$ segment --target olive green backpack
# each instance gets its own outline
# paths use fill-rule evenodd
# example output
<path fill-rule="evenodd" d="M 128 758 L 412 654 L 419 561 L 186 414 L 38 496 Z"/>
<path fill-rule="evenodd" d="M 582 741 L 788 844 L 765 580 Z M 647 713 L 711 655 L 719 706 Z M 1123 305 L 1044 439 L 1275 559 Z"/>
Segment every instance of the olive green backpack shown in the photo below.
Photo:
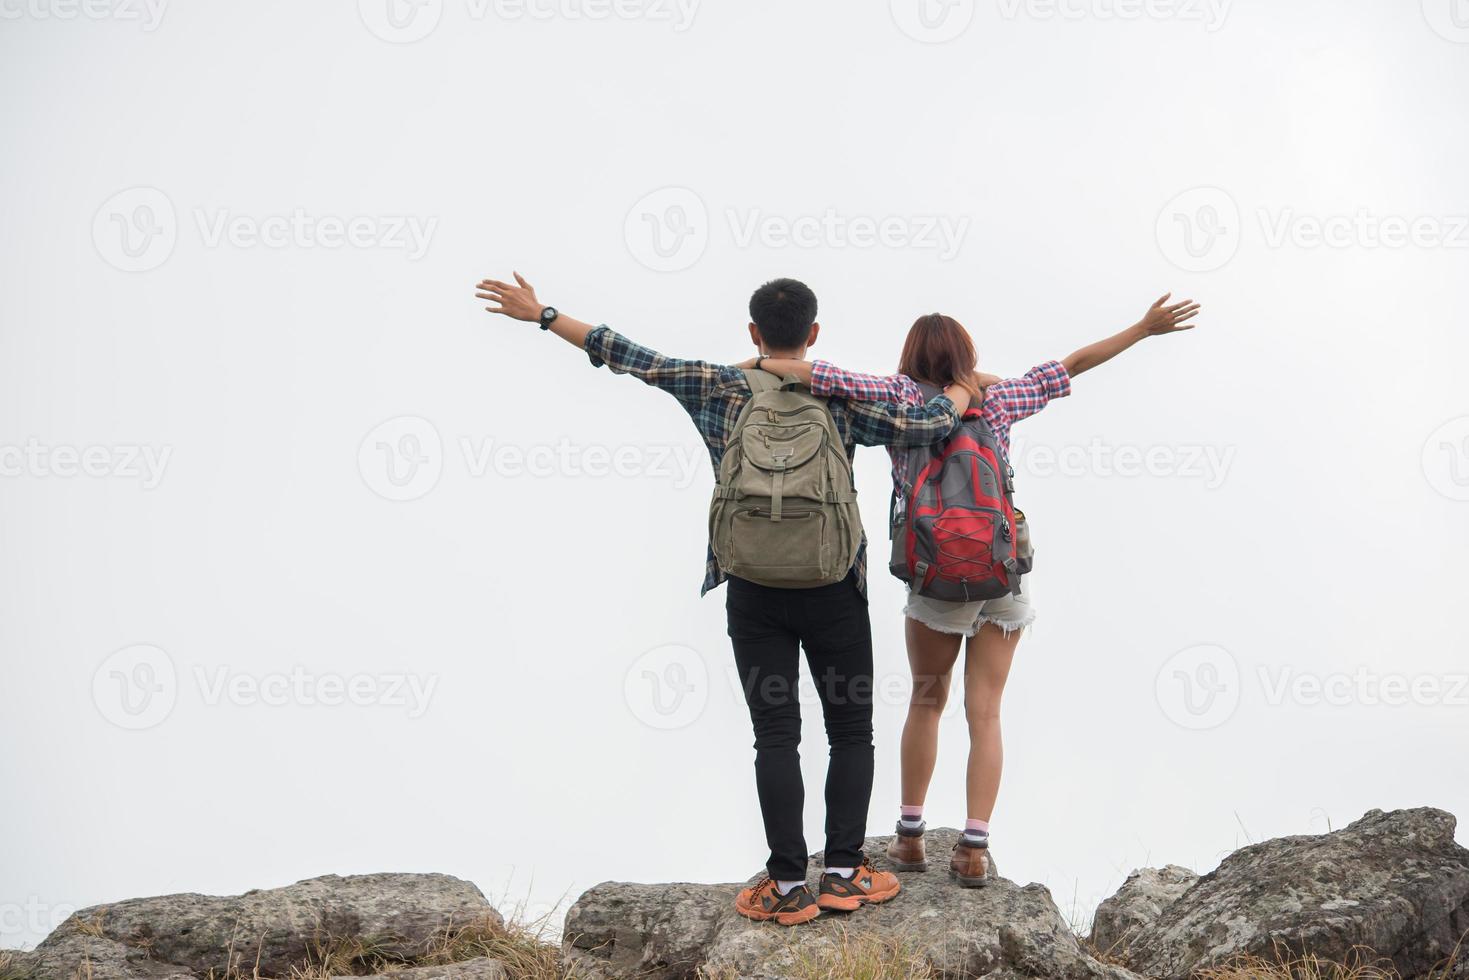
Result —
<path fill-rule="evenodd" d="M 841 581 L 854 564 L 863 535 L 851 464 L 826 401 L 816 397 L 794 377 L 780 381 L 764 370 L 746 370 L 745 375 L 753 394 L 739 415 L 720 467 L 710 514 L 710 544 L 724 572 L 765 586 L 793 589 L 812 588 Z"/>

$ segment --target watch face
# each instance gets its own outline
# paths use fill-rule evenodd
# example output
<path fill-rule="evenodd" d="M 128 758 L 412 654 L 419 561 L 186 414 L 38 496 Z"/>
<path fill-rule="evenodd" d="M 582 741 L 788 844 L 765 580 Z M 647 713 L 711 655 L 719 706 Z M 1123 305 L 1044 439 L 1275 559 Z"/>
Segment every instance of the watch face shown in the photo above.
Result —
<path fill-rule="evenodd" d="M 549 321 L 554 319 L 558 316 L 558 312 L 552 307 L 548 307 L 542 312 L 541 319 L 544 321 Z"/>

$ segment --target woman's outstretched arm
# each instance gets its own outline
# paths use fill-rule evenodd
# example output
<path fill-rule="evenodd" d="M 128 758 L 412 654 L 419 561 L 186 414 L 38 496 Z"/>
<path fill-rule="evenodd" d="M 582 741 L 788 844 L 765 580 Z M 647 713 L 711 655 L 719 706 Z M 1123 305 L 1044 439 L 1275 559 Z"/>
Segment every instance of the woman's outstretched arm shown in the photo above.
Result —
<path fill-rule="evenodd" d="M 1061 362 L 1069 376 L 1073 377 L 1104 363 L 1147 337 L 1193 329 L 1197 324 L 1187 322 L 1198 314 L 1202 306 L 1190 300 L 1168 306 L 1171 293 L 1160 298 L 1138 323 L 1108 338 L 1075 351 Z"/>

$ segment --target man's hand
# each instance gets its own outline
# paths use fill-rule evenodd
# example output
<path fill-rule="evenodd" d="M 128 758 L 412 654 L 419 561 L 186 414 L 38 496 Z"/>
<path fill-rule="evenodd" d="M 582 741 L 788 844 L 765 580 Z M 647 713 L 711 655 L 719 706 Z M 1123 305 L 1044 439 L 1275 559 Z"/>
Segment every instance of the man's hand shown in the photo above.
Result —
<path fill-rule="evenodd" d="M 1190 300 L 1171 305 L 1166 305 L 1172 294 L 1168 293 L 1155 302 L 1137 326 L 1145 336 L 1154 336 L 1192 329 L 1198 324 L 1182 325 L 1197 315 L 1202 305 Z"/>
<path fill-rule="evenodd" d="M 534 288 L 517 272 L 513 272 L 517 285 L 512 285 L 497 280 L 485 279 L 478 284 L 476 295 L 478 299 L 491 301 L 499 305 L 484 307 L 489 312 L 505 315 L 514 319 L 530 322 L 538 322 L 545 306 L 538 300 Z"/>

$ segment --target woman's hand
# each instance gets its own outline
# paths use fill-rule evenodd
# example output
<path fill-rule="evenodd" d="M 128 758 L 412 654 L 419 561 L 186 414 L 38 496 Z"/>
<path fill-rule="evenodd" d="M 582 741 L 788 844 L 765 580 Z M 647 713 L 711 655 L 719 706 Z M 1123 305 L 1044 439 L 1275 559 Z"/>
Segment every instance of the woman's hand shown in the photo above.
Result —
<path fill-rule="evenodd" d="M 1137 326 L 1147 337 L 1193 329 L 1197 324 L 1182 325 L 1187 321 L 1193 319 L 1200 311 L 1202 305 L 1190 300 L 1171 305 L 1165 305 L 1173 294 L 1169 293 L 1160 298 L 1148 311 Z"/>

